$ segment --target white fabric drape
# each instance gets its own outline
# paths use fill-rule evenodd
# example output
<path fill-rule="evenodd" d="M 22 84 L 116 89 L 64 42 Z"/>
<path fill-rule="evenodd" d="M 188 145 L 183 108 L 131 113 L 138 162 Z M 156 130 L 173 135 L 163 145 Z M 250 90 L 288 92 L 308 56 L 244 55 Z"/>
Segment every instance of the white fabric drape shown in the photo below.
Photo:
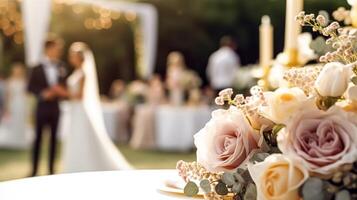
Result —
<path fill-rule="evenodd" d="M 22 5 L 22 13 L 24 23 L 25 41 L 25 49 L 26 61 L 26 65 L 32 67 L 39 64 L 42 54 L 43 50 L 43 45 L 48 33 L 50 19 L 51 13 L 51 4 L 52 0 L 36 0 L 36 3 L 32 0 L 23 0 Z"/>
<path fill-rule="evenodd" d="M 157 37 L 157 20 L 158 20 L 156 8 L 149 4 L 143 3 L 120 2 L 114 1 L 92 0 L 78 0 L 78 2 L 88 3 L 99 6 L 105 8 L 109 10 L 118 11 L 127 11 L 136 13 L 139 18 L 143 39 L 143 56 L 142 60 L 144 68 L 139 70 L 140 76 L 144 78 L 149 78 L 152 74 L 154 70 L 155 65 Z"/>
<path fill-rule="evenodd" d="M 142 64 L 143 68 L 138 71 L 140 76 L 144 78 L 149 78 L 152 74 L 154 70 L 157 46 L 157 20 L 158 20 L 156 8 L 149 4 L 143 3 L 137 3 L 116 1 L 96 0 L 78 0 L 73 3 L 81 3 L 95 5 L 114 11 L 135 12 L 139 19 L 142 33 L 143 39 L 143 51 Z M 35 4 L 33 0 L 23 0 L 23 7 L 25 27 L 26 60 L 26 61 L 30 66 L 39 62 L 43 48 L 43 44 L 48 30 L 51 6 L 51 0 L 36 0 Z"/>
<path fill-rule="evenodd" d="M 84 58 L 83 69 L 85 78 L 83 92 L 83 102 L 84 108 L 91 125 L 92 125 L 97 137 L 96 139 L 101 140 L 100 144 L 106 144 L 102 147 L 106 149 L 101 151 L 96 153 L 101 153 L 105 154 L 99 157 L 103 159 L 102 162 L 106 167 L 100 170 L 109 169 L 130 169 L 132 168 L 122 155 L 116 148 L 110 140 L 104 122 L 100 100 L 98 82 L 96 68 L 93 53 L 89 50 L 84 51 Z M 111 159 L 104 159 L 109 158 Z"/>

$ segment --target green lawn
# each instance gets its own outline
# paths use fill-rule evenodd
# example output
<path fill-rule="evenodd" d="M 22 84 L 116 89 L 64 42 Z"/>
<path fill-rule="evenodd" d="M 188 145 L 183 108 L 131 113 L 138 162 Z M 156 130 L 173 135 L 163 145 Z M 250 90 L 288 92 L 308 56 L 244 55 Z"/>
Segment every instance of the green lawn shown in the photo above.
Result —
<path fill-rule="evenodd" d="M 135 168 L 142 169 L 156 169 L 175 168 L 176 163 L 178 160 L 182 160 L 191 161 L 195 160 L 195 152 L 183 153 L 172 153 L 168 152 L 148 151 L 134 150 L 126 146 L 121 146 L 118 147 L 124 155 L 128 160 Z M 22 178 L 26 177 L 29 174 L 31 165 L 30 160 L 30 151 L 1 150 L 0 151 L 0 181 Z M 41 157 L 40 174 L 45 175 L 47 171 L 47 155 L 46 151 L 47 147 L 45 144 Z M 61 164 L 60 155 L 58 155 L 57 167 L 57 171 L 61 171 Z"/>

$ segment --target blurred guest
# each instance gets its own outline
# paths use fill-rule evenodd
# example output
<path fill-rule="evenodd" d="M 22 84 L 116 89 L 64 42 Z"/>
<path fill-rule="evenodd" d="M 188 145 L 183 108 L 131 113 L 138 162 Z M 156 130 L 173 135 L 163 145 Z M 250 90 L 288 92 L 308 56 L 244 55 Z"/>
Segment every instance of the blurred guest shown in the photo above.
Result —
<path fill-rule="evenodd" d="M 139 105 L 135 108 L 135 112 L 133 120 L 133 134 L 130 143 L 130 147 L 137 149 L 152 149 L 156 147 L 155 140 L 155 110 L 157 106 L 165 102 L 164 87 L 162 82 L 159 76 L 155 75 L 149 82 L 149 89 L 147 90 L 146 97 L 147 101 L 146 104 Z"/>
<path fill-rule="evenodd" d="M 214 100 L 216 96 L 215 91 L 209 86 L 208 86 L 204 88 L 203 91 L 203 102 L 207 105 L 213 106 L 215 105 Z"/>
<path fill-rule="evenodd" d="M 141 80 L 133 80 L 128 86 L 127 93 L 128 91 L 128 100 L 131 105 L 131 106 L 135 106 L 139 104 L 141 104 L 145 102 L 145 95 L 147 91 L 148 87 L 145 81 Z"/>
<path fill-rule="evenodd" d="M 27 123 L 28 116 L 28 112 L 26 92 L 26 79 L 24 66 L 20 63 L 17 63 L 12 66 L 11 71 L 11 75 L 7 81 L 6 90 L 6 113 L 2 122 L 0 130 L 0 146 L 12 148 L 23 149 L 29 147 L 31 141 L 32 131 L 31 127 Z"/>
<path fill-rule="evenodd" d="M 1 120 L 5 112 L 5 107 L 6 91 L 6 81 L 3 76 L 4 75 L 0 74 L 0 118 Z"/>
<path fill-rule="evenodd" d="M 187 105 L 190 106 L 199 106 L 203 104 L 202 98 L 202 94 L 200 89 L 196 88 L 189 90 L 189 96 Z"/>
<path fill-rule="evenodd" d="M 130 107 L 126 93 L 126 86 L 124 81 L 118 79 L 113 82 L 110 89 L 110 96 L 113 101 L 112 104 L 116 110 L 117 120 L 115 131 L 116 131 L 116 138 L 118 141 L 123 143 L 128 142 L 129 138 L 129 131 L 130 123 L 131 111 Z"/>
<path fill-rule="evenodd" d="M 236 74 L 237 69 L 240 67 L 240 58 L 235 52 L 236 47 L 235 43 L 232 38 L 228 36 L 224 36 L 220 42 L 220 48 L 210 56 L 208 63 L 207 70 L 207 75 L 210 81 L 211 86 L 217 93 L 221 90 L 233 86 L 234 81 Z"/>
<path fill-rule="evenodd" d="M 110 98 L 116 100 L 121 99 L 125 96 L 125 92 L 126 86 L 124 81 L 119 79 L 117 80 L 116 80 L 111 84 L 110 91 Z"/>
<path fill-rule="evenodd" d="M 38 165 L 40 156 L 43 133 L 43 129 L 48 126 L 51 134 L 50 138 L 49 153 L 49 174 L 53 174 L 55 171 L 54 167 L 55 165 L 56 148 L 57 134 L 57 129 L 60 112 L 59 107 L 59 101 L 62 95 L 58 93 L 58 88 L 64 87 L 65 83 L 66 71 L 60 59 L 62 55 L 63 47 L 63 43 L 62 39 L 55 37 L 51 37 L 46 40 L 45 45 L 44 56 L 40 64 L 32 69 L 29 80 L 28 89 L 32 94 L 34 94 L 37 100 L 37 104 L 35 113 L 36 127 L 36 131 L 35 140 L 33 145 L 32 166 L 32 171 L 31 176 L 35 176 L 38 171 Z"/>
<path fill-rule="evenodd" d="M 174 105 L 181 105 L 184 101 L 184 82 L 186 66 L 185 62 L 184 57 L 180 52 L 172 52 L 168 55 L 167 62 L 167 86 L 169 90 L 169 94 L 170 102 Z"/>

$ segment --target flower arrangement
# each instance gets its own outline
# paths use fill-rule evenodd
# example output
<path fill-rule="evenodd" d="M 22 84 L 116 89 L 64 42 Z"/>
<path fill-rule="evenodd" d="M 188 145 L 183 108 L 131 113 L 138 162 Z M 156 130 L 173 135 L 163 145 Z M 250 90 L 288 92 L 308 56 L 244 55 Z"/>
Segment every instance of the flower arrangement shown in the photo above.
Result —
<path fill-rule="evenodd" d="M 263 200 L 330 200 L 357 199 L 357 50 L 357 30 L 350 28 L 341 28 L 338 22 L 329 23 L 327 18 L 322 15 L 316 16 L 302 12 L 295 18 L 303 25 L 311 26 L 313 30 L 319 32 L 328 38 L 326 42 L 331 45 L 333 50 L 320 57 L 320 61 L 324 65 L 313 67 L 293 68 L 284 73 L 284 79 L 289 83 L 290 87 L 278 89 L 274 91 L 264 91 L 258 86 L 251 87 L 251 96 L 237 95 L 233 97 L 233 89 L 222 90 L 214 102 L 224 108 L 213 111 L 211 120 L 194 136 L 194 142 L 197 149 L 197 162 L 188 163 L 183 161 L 178 162 L 177 167 L 179 174 L 187 183 L 184 191 L 186 195 L 195 196 L 201 189 L 206 199 Z M 333 13 L 342 21 L 349 22 L 343 14 Z"/>

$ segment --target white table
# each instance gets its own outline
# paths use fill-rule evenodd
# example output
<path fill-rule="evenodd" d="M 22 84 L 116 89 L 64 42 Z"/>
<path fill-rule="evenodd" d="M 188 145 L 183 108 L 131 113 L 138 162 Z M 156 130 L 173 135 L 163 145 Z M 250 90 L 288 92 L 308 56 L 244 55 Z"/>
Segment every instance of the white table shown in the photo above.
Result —
<path fill-rule="evenodd" d="M 158 189 L 164 180 L 166 178 L 176 176 L 177 172 L 173 170 L 134 170 L 130 171 L 95 172 L 93 172 L 66 174 L 23 179 L 5 182 L 0 183 L 0 200 L 22 200 L 26 199 L 33 200 L 89 200 L 93 199 L 100 200 L 141 200 L 145 199 L 150 200 L 165 200 L 192 199 L 182 195 L 172 194 L 161 192 Z"/>
<path fill-rule="evenodd" d="M 119 124 L 120 110 L 121 108 L 113 103 L 102 103 L 102 108 L 104 121 L 107 132 L 110 138 L 114 140 L 117 140 L 118 132 L 118 130 L 120 130 Z M 67 102 L 61 102 L 61 114 L 59 126 L 59 133 L 61 138 L 66 137 L 64 136 L 68 133 L 70 121 L 69 110 L 69 103 Z"/>
<path fill-rule="evenodd" d="M 155 117 L 156 139 L 157 148 L 162 150 L 173 151 L 187 151 L 191 150 L 194 146 L 193 141 L 193 135 L 197 132 L 204 127 L 205 124 L 209 121 L 211 114 L 211 109 L 207 106 L 193 107 L 181 106 L 183 107 L 167 106 L 161 106 L 157 109 Z"/>

